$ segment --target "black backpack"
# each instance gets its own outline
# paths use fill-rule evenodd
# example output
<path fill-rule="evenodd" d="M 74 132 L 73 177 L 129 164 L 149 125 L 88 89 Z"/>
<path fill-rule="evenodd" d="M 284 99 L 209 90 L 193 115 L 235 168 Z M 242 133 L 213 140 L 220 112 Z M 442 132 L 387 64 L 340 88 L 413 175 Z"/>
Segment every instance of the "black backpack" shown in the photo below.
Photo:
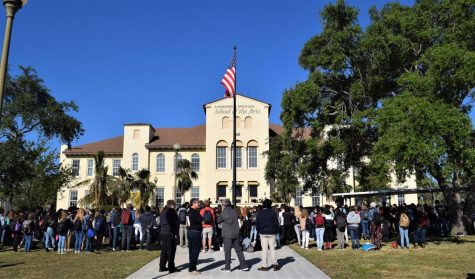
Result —
<path fill-rule="evenodd" d="M 372 220 L 373 224 L 377 225 L 381 225 L 382 221 L 382 217 L 380 213 L 377 211 L 375 211 L 373 215 L 373 216 Z"/>
<path fill-rule="evenodd" d="M 187 214 L 186 209 L 180 209 L 178 215 L 180 224 L 185 225 L 186 223 L 186 216 Z"/>
<path fill-rule="evenodd" d="M 210 211 L 205 209 L 204 212 L 203 216 L 204 224 L 211 225 L 213 221 L 212 215 Z"/>
<path fill-rule="evenodd" d="M 345 228 L 346 226 L 346 215 L 341 210 L 337 215 L 336 220 L 336 224 L 337 228 L 341 230 Z"/>

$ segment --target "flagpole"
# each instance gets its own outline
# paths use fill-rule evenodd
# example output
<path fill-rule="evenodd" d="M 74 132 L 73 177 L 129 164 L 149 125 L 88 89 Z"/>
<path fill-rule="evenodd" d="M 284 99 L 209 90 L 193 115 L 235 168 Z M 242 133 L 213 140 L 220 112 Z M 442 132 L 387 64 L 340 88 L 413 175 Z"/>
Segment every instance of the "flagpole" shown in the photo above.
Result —
<path fill-rule="evenodd" d="M 236 161 L 237 163 L 236 156 L 236 113 L 237 109 L 236 102 L 236 97 L 237 89 L 236 91 L 237 77 L 237 70 L 236 51 L 237 47 L 235 45 L 234 47 L 235 71 L 234 85 L 233 104 L 233 146 L 232 144 L 233 150 L 232 149 L 233 157 L 233 172 L 232 193 L 232 202 L 234 206 L 238 206 L 236 204 L 236 175 L 237 177 L 236 168 Z"/>

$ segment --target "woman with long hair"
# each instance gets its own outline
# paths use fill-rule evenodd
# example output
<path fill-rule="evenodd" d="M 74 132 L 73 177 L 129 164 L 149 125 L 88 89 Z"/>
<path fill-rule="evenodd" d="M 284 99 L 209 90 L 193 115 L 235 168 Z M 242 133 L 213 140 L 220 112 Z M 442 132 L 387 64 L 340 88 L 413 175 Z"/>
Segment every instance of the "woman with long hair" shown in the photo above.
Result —
<path fill-rule="evenodd" d="M 75 218 L 73 219 L 73 223 L 75 240 L 74 253 L 79 253 L 81 252 L 81 248 L 84 235 L 84 221 L 85 211 L 83 208 L 79 208 L 77 212 Z"/>
<path fill-rule="evenodd" d="M 296 234 L 297 242 L 298 240 L 298 245 L 301 245 L 301 232 L 299 219 L 300 219 L 301 212 L 301 208 L 298 206 L 297 205 L 294 209 L 294 220 L 296 221 L 294 226 L 294 230 Z"/>
<path fill-rule="evenodd" d="M 66 254 L 65 243 L 68 231 L 67 218 L 68 214 L 67 211 L 62 211 L 58 222 L 57 228 L 57 232 L 59 236 L 58 245 L 58 254 Z"/>
<path fill-rule="evenodd" d="M 302 235 L 302 241 L 301 248 L 308 249 L 309 235 L 310 225 L 309 227 L 309 222 L 307 221 L 308 217 L 308 213 L 307 209 L 303 209 L 301 213 L 299 218 L 300 228 Z"/>

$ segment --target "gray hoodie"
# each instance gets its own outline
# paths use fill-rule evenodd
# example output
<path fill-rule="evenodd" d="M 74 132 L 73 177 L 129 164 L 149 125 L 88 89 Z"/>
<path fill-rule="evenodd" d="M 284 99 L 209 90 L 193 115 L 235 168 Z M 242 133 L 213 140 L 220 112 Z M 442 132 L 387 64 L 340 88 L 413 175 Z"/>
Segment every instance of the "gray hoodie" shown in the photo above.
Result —
<path fill-rule="evenodd" d="M 352 211 L 348 214 L 347 218 L 347 222 L 349 226 L 359 226 L 359 224 L 361 221 L 360 215 L 355 212 L 356 211 Z"/>
<path fill-rule="evenodd" d="M 223 238 L 227 238 L 234 239 L 239 238 L 239 229 L 238 218 L 236 210 L 233 207 L 229 206 L 225 207 L 220 215 L 217 220 L 217 224 L 222 224 L 222 236 Z"/>

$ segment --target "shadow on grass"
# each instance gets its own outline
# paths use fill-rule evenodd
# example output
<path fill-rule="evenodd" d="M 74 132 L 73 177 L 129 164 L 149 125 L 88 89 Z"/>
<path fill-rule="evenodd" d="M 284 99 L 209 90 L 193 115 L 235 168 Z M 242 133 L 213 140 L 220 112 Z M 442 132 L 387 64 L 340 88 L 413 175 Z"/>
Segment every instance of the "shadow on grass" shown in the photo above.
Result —
<path fill-rule="evenodd" d="M 475 279 L 475 274 L 473 273 L 467 273 L 467 275 L 466 279 Z"/>
<path fill-rule="evenodd" d="M 11 267 L 19 265 L 25 264 L 25 262 L 9 263 L 4 263 L 0 262 L 0 269 L 2 268 Z"/>
<path fill-rule="evenodd" d="M 475 241 L 474 240 L 470 240 L 463 237 L 446 237 L 444 238 L 436 238 L 430 239 L 426 242 L 431 243 L 436 245 L 440 245 L 444 243 L 460 244 L 471 243 L 475 243 Z"/>

